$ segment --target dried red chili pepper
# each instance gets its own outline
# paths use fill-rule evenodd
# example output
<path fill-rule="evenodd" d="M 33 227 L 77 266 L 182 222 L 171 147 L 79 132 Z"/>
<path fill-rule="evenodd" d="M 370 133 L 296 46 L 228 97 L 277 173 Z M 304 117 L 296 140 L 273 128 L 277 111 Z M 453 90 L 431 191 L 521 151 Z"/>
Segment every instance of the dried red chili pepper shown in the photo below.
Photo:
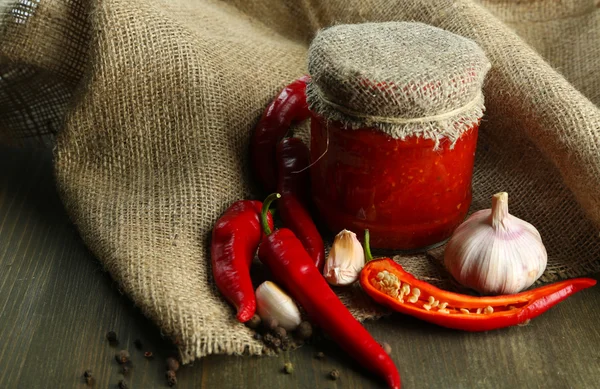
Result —
<path fill-rule="evenodd" d="M 360 283 L 364 291 L 377 302 L 399 312 L 445 327 L 468 331 L 485 331 L 517 325 L 536 317 L 576 292 L 596 284 L 595 280 L 588 278 L 578 278 L 559 282 L 516 294 L 488 297 L 477 297 L 444 291 L 426 282 L 418 280 L 390 258 L 380 258 L 367 263 L 361 272 Z M 365 232 L 365 244 L 366 260 L 372 259 L 368 245 L 368 233 Z"/>
<path fill-rule="evenodd" d="M 309 116 L 309 112 L 305 94 L 306 83 L 310 80 L 310 76 L 303 76 L 285 87 L 265 109 L 255 129 L 250 146 L 250 158 L 253 170 L 259 182 L 267 193 L 275 191 L 277 184 L 277 176 L 275 160 L 275 150 L 278 143 L 285 135 L 293 122 L 306 120 Z"/>
<path fill-rule="evenodd" d="M 308 211 L 310 179 L 308 170 L 309 160 L 309 151 L 306 145 L 298 138 L 285 138 L 277 145 L 276 156 L 278 167 L 278 192 L 282 195 L 277 204 L 278 212 L 285 226 L 291 230 L 302 243 L 318 269 L 322 271 L 325 259 L 324 243 L 319 232 Z"/>
<path fill-rule="evenodd" d="M 350 355 L 368 369 L 374 372 L 386 380 L 390 388 L 400 389 L 400 379 L 399 374 L 392 360 L 385 352 L 379 343 L 374 340 L 368 332 L 352 315 L 329 286 L 313 262 L 300 241 L 290 229 L 283 228 L 271 233 L 271 229 L 267 222 L 266 212 L 269 205 L 280 194 L 273 194 L 266 199 L 263 205 L 262 225 L 265 234 L 259 247 L 258 255 L 260 260 L 269 267 L 278 283 L 283 286 L 292 297 L 299 302 L 314 322 L 319 326 Z"/>
<path fill-rule="evenodd" d="M 217 221 L 212 231 L 211 252 L 212 269 L 215 282 L 218 288 L 225 298 L 237 308 L 237 319 L 241 322 L 245 322 L 251 319 L 256 309 L 256 300 L 250 274 L 250 266 L 262 236 L 261 224 L 259 216 L 263 207 L 260 201 L 241 200 L 233 203 Z M 274 225 L 270 212 L 267 217 L 269 225 Z"/>

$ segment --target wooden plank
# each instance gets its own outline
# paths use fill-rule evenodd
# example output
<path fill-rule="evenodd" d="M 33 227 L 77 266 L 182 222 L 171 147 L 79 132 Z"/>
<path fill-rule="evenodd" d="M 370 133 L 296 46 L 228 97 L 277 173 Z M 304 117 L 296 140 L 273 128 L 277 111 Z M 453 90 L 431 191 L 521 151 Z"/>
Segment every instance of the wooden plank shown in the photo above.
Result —
<path fill-rule="evenodd" d="M 121 348 L 129 349 L 134 365 L 126 379 L 131 388 L 165 388 L 164 359 L 175 351 L 161 336 L 159 330 L 139 312 L 125 296 L 121 295 L 98 261 L 86 250 L 60 204 L 52 179 L 51 160 L 48 152 L 0 149 L 0 388 L 86 388 L 82 376 L 84 370 L 91 369 L 96 377 L 95 388 L 115 388 L 122 376 L 113 355 Z M 467 333 L 439 328 L 402 315 L 395 315 L 366 325 L 376 339 L 390 343 L 406 388 L 596 388 L 600 370 L 600 287 L 595 287 L 572 297 L 525 326 L 484 333 Z M 178 388 L 232 389 L 245 388 L 292 388 L 297 389 L 330 388 L 385 388 L 382 384 L 331 343 L 327 341 L 269 358 L 253 357 L 212 356 L 180 369 Z M 119 347 L 109 346 L 104 336 L 108 330 L 116 330 L 120 339 Z M 294 375 L 285 375 L 281 370 L 287 360 L 294 364 Z M 334 367 L 342 373 L 339 381 L 331 381 L 327 375 Z M 142 351 L 134 349 L 133 341 L 138 338 L 146 345 Z M 156 355 L 153 360 L 146 360 L 141 353 L 148 349 Z M 323 361 L 313 358 L 315 351 L 324 351 L 327 357 Z"/>

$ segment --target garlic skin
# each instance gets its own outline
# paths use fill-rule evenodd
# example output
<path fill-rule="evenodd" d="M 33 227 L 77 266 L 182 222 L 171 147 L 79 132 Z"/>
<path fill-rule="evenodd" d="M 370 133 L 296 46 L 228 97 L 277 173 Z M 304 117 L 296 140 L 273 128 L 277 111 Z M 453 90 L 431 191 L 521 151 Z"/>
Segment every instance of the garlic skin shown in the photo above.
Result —
<path fill-rule="evenodd" d="M 292 298 L 274 283 L 270 281 L 264 281 L 256 290 L 257 312 L 263 321 L 269 318 L 275 319 L 280 326 L 289 331 L 296 329 L 301 324 L 301 316 L 298 308 Z"/>
<path fill-rule="evenodd" d="M 355 233 L 345 229 L 336 235 L 331 249 L 325 263 L 323 270 L 323 274 L 328 283 L 332 285 L 341 286 L 349 285 L 357 281 L 361 271 L 365 264 L 365 257 L 363 248 Z"/>
<path fill-rule="evenodd" d="M 494 195 L 492 199 L 492 208 L 478 211 L 473 214 L 456 229 L 446 246 L 444 256 L 444 264 L 447 269 L 458 282 L 483 294 L 496 295 L 517 293 L 531 286 L 544 272 L 547 264 L 547 253 L 539 233 L 533 225 L 508 213 L 508 193 L 502 192 Z"/>

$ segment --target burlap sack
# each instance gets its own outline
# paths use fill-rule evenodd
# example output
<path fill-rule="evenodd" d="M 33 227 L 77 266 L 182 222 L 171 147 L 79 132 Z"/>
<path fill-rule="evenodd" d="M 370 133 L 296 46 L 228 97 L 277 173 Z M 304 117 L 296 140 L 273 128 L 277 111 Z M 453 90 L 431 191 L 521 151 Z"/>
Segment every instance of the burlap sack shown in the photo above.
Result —
<path fill-rule="evenodd" d="M 262 346 L 252 339 L 251 332 L 235 321 L 233 310 L 220 298 L 211 281 L 207 245 L 211 225 L 232 200 L 254 195 L 246 163 L 249 136 L 264 106 L 283 85 L 306 71 L 306 49 L 318 29 L 334 24 L 373 21 L 410 20 L 431 24 L 477 41 L 493 64 L 484 89 L 487 111 L 481 131 L 474 180 L 473 209 L 488 208 L 491 194 L 503 189 L 511 194 L 511 212 L 537 225 L 548 249 L 549 263 L 543 282 L 599 271 L 600 179 L 600 109 L 600 74 L 597 60 L 600 56 L 600 14 L 593 0 L 464 1 L 438 0 L 335 0 L 324 2 L 231 0 L 227 2 L 187 0 L 23 0 L 3 7 L 0 29 L 0 130 L 18 144 L 37 138 L 51 145 L 46 134 L 56 133 L 55 168 L 60 193 L 85 242 L 135 303 L 168 335 L 177 338 L 184 363 L 211 353 L 260 353 Z M 447 278 L 439 265 L 440 250 L 429 255 L 398 258 L 408 269 L 424 279 L 439 283 Z M 359 318 L 371 317 L 379 312 L 356 286 L 342 296 Z"/>

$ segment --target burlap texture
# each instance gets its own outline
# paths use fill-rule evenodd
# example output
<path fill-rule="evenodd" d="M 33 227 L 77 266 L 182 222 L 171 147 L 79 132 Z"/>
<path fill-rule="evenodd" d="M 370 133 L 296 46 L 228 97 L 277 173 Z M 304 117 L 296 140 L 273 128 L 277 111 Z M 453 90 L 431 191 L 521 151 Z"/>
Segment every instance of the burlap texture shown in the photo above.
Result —
<path fill-rule="evenodd" d="M 307 44 L 320 28 L 341 23 L 411 20 L 430 24 L 477 41 L 492 63 L 484 90 L 487 112 L 482 125 L 474 177 L 473 210 L 489 207 L 491 194 L 501 190 L 509 192 L 511 212 L 537 226 L 548 249 L 549 263 L 542 282 L 600 271 L 598 227 L 600 223 L 600 161 L 598 153 L 600 139 L 600 99 L 600 14 L 593 0 L 460 1 L 442 0 L 335 0 L 324 2 L 248 0 L 213 1 L 171 0 L 23 0 L 4 8 L 0 30 L 0 131 L 20 144 L 40 135 L 49 144 L 45 133 L 56 133 L 55 173 L 63 200 L 83 239 L 134 302 L 168 335 L 177 340 L 184 363 L 211 353 L 260 353 L 262 347 L 244 326 L 235 322 L 233 311 L 217 293 L 211 281 L 207 244 L 211 225 L 233 200 L 254 195 L 247 166 L 247 142 L 263 108 L 281 87 L 306 71 Z M 439 263 L 441 249 L 426 255 L 397 258 L 408 270 L 436 284 L 448 280 Z M 360 319 L 380 313 L 356 286 L 340 295 Z"/>
<path fill-rule="evenodd" d="M 462 133 L 479 124 L 484 112 L 484 99 L 482 93 L 482 86 L 490 64 L 481 48 L 472 40 L 426 24 L 409 22 L 342 24 L 321 30 L 310 43 L 308 55 L 308 69 L 311 79 L 306 90 L 308 105 L 311 110 L 327 120 L 340 122 L 348 129 L 373 127 L 397 139 L 413 136 L 434 140 L 437 148 L 441 139 L 447 138 L 452 142 L 451 149 Z"/>

